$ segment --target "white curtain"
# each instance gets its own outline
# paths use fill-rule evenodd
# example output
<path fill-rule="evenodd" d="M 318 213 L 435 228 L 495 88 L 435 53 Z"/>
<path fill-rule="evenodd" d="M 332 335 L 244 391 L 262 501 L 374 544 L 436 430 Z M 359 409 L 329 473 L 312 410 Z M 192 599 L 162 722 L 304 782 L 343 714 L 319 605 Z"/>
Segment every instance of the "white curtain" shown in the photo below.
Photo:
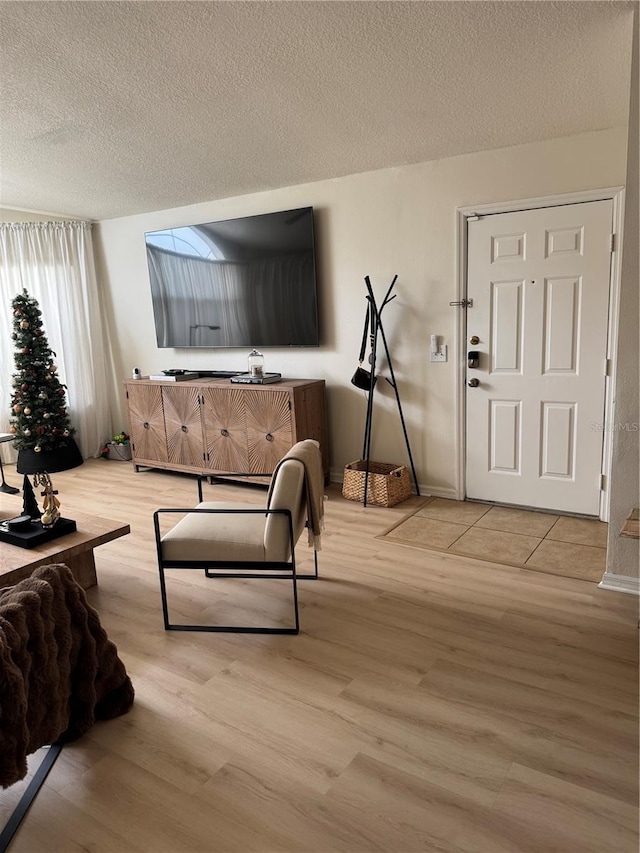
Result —
<path fill-rule="evenodd" d="M 66 386 L 70 420 L 76 431 L 75 437 L 83 457 L 98 456 L 110 429 L 106 359 L 94 265 L 90 223 L 78 221 L 0 224 L 0 432 L 8 432 L 10 412 L 11 380 L 15 367 L 12 333 L 12 299 L 24 289 L 38 301 L 42 314 L 43 330 L 54 353 L 60 379 Z M 15 451 L 6 452 L 11 442 L 0 445 L 6 459 L 15 458 Z"/>

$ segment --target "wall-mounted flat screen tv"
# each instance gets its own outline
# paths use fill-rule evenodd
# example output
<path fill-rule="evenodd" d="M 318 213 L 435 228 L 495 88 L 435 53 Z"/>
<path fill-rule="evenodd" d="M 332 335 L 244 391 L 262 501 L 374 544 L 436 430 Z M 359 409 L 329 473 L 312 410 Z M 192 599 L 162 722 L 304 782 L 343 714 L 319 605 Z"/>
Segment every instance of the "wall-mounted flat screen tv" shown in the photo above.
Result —
<path fill-rule="evenodd" d="M 145 233 L 157 342 L 160 348 L 204 347 L 302 347 L 319 345 L 313 218 L 313 208 L 296 209 Z"/>

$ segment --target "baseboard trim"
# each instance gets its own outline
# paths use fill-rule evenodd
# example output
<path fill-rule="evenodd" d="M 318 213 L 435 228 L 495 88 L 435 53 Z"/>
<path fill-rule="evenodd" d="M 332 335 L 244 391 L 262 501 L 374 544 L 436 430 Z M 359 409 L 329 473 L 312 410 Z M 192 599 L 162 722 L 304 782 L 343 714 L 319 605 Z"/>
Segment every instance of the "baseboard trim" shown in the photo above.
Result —
<path fill-rule="evenodd" d="M 431 486 L 427 484 L 420 484 L 421 496 L 428 496 L 436 498 L 440 498 L 454 500 L 458 500 L 456 490 L 452 487 L 441 487 Z"/>
<path fill-rule="evenodd" d="M 638 595 L 640 596 L 640 578 L 625 576 L 612 573 L 606 572 L 598 586 L 599 588 L 614 591 Z"/>
<path fill-rule="evenodd" d="M 329 479 L 331 483 L 335 483 L 342 484 L 344 479 L 344 469 L 339 469 L 331 468 L 329 474 Z"/>

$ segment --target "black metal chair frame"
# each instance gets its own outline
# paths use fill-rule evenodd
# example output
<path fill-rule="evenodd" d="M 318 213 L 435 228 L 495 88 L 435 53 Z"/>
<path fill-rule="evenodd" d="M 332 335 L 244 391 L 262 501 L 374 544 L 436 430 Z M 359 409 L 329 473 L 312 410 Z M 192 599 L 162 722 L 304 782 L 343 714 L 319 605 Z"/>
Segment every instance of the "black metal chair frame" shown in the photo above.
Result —
<path fill-rule="evenodd" d="M 0 853 L 6 853 L 19 827 L 43 785 L 49 773 L 59 756 L 64 744 L 62 735 L 58 740 L 48 746 L 47 750 L 40 764 L 30 780 L 21 797 L 0 833 Z"/>
<path fill-rule="evenodd" d="M 164 624 L 165 630 L 276 634 L 299 634 L 299 614 L 297 588 L 297 579 L 318 579 L 317 553 L 314 548 L 314 574 L 299 575 L 296 573 L 295 546 L 292 515 L 289 509 L 244 508 L 240 509 L 227 508 L 221 509 L 196 507 L 191 509 L 179 508 L 164 508 L 155 511 L 153 517 L 157 551 Z M 204 570 L 205 577 L 281 579 L 291 579 L 294 617 L 294 627 L 217 626 L 176 624 L 170 621 L 165 577 L 165 569 Z M 160 515 L 169 513 L 192 514 L 232 514 L 261 515 L 278 514 L 287 516 L 291 559 L 287 561 L 257 561 L 163 560 L 160 529 Z M 202 502 L 201 481 L 198 482 L 199 496 Z"/>

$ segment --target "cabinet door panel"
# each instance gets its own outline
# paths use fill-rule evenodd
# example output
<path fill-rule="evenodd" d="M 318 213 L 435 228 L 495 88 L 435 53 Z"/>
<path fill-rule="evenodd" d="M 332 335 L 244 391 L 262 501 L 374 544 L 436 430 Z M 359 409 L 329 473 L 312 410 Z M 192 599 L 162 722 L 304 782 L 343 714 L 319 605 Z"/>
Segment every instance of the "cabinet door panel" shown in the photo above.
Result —
<path fill-rule="evenodd" d="M 168 458 L 170 463 L 201 468 L 204 464 L 204 452 L 200 406 L 198 389 L 191 387 L 165 387 L 162 390 Z"/>
<path fill-rule="evenodd" d="M 129 385 L 127 389 L 131 440 L 134 458 L 162 462 L 168 461 L 161 391 L 160 387 L 154 387 L 147 385 Z"/>
<path fill-rule="evenodd" d="M 241 389 L 228 388 L 230 389 L 206 389 L 203 393 L 203 414 L 206 450 L 208 455 L 206 466 L 212 470 L 223 472 L 234 472 L 249 473 L 246 431 L 245 394 Z"/>
<path fill-rule="evenodd" d="M 293 435 L 289 394 L 285 391 L 261 391 L 252 389 L 243 392 L 246 409 L 246 426 L 250 473 L 271 473 L 278 462 L 293 445 Z"/>

